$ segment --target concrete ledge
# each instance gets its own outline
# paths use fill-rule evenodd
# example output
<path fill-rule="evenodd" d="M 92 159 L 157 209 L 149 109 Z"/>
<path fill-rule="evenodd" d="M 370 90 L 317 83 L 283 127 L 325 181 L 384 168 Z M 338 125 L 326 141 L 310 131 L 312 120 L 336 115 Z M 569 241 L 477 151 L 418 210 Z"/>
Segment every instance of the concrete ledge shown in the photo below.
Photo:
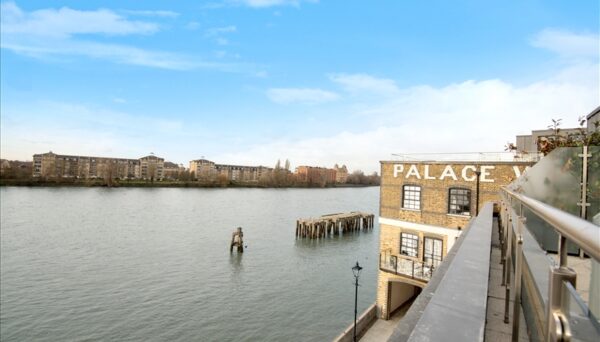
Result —
<path fill-rule="evenodd" d="M 417 324 L 430 301 L 433 297 L 441 281 L 444 277 L 449 267 L 452 263 L 466 236 L 468 235 L 473 219 L 469 223 L 466 228 L 449 251 L 445 259 L 440 265 L 420 295 L 415 300 L 406 314 L 398 323 L 388 341 L 406 342 Z"/>
<path fill-rule="evenodd" d="M 489 201 L 483 207 L 479 215 L 471 220 L 467 229 L 455 244 L 430 281 L 406 315 L 399 323 L 389 341 L 483 341 L 486 316 L 488 284 L 491 242 L 491 236 L 493 224 L 493 204 Z"/>
<path fill-rule="evenodd" d="M 438 287 L 409 338 L 409 341 L 483 341 L 486 317 L 491 241 L 491 236 L 493 224 L 493 204 L 489 201 L 483 207 L 478 216 L 473 220 L 468 233 Z"/>
<path fill-rule="evenodd" d="M 361 314 L 357 319 L 356 332 L 358 338 L 372 325 L 373 321 L 377 319 L 377 307 L 375 302 Z M 354 322 L 337 337 L 332 341 L 337 342 L 350 342 L 353 340 L 353 336 Z"/>

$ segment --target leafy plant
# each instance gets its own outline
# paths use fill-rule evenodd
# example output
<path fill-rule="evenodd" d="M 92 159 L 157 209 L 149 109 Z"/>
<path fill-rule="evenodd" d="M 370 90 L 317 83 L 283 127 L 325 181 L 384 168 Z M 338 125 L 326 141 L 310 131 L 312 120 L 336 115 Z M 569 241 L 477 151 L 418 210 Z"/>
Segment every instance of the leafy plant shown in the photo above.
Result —
<path fill-rule="evenodd" d="M 595 122 L 593 130 L 589 131 L 586 126 L 587 120 L 583 117 L 578 117 L 579 125 L 580 125 L 575 133 L 562 134 L 560 127 L 562 119 L 552 119 L 552 124 L 547 127 L 553 130 L 553 134 L 543 137 L 539 137 L 536 142 L 539 151 L 546 155 L 556 148 L 561 147 L 595 146 L 600 145 L 600 122 Z"/>

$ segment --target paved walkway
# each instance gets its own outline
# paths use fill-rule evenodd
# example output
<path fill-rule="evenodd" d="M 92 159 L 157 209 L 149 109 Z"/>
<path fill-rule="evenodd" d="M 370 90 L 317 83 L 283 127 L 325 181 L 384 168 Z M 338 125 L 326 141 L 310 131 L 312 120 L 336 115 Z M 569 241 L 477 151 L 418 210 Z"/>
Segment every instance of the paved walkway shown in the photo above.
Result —
<path fill-rule="evenodd" d="M 373 324 L 362 337 L 358 338 L 362 342 L 374 342 L 387 341 L 392 334 L 395 327 L 400 320 L 406 313 L 406 312 L 410 307 L 414 299 L 406 303 L 398 310 L 393 315 L 390 320 L 377 319 Z"/>
<path fill-rule="evenodd" d="M 492 242 L 488 288 L 488 302 L 486 316 L 485 341 L 511 341 L 512 329 L 513 300 L 510 300 L 509 313 L 509 324 L 504 323 L 505 293 L 505 287 L 501 285 L 502 277 L 501 252 L 499 246 L 499 236 L 497 220 L 494 220 L 494 226 L 492 232 Z M 529 341 L 525 322 L 522 310 L 521 309 L 519 328 L 519 341 Z M 511 292 L 511 298 L 514 293 Z"/>

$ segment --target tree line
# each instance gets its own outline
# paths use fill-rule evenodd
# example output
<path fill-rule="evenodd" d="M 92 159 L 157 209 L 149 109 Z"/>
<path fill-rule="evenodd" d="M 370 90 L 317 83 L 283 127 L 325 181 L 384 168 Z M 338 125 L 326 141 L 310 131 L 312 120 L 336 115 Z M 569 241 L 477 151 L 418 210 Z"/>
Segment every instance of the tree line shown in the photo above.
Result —
<path fill-rule="evenodd" d="M 337 183 L 323 175 L 309 179 L 302 179 L 290 169 L 290 162 L 287 158 L 282 164 L 279 159 L 272 169 L 264 169 L 258 179 L 249 180 L 245 179 L 229 179 L 228 175 L 216 172 L 210 175 L 197 175 L 189 170 L 180 170 L 166 174 L 163 180 L 149 179 L 121 179 L 114 177 L 118 173 L 110 168 L 102 171 L 102 177 L 91 179 L 79 179 L 75 177 L 32 177 L 32 162 L 10 161 L 3 160 L 2 172 L 0 179 L 4 180 L 4 184 L 26 185 L 51 184 L 102 186 L 183 186 L 216 187 L 243 186 L 266 187 L 311 187 L 354 186 L 367 186 L 380 185 L 380 176 L 375 172 L 367 176 L 360 169 L 348 174 L 346 183 Z"/>

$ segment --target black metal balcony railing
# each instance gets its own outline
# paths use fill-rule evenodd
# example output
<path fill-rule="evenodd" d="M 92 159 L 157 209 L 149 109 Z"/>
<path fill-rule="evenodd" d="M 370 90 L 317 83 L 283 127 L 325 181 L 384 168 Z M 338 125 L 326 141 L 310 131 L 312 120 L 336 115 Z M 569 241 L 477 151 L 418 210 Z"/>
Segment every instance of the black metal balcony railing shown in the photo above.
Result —
<path fill-rule="evenodd" d="M 431 278 L 435 268 L 433 264 L 413 260 L 400 256 L 385 254 L 380 254 L 380 259 L 379 266 L 380 270 L 396 274 L 397 275 L 410 277 L 410 278 L 428 282 Z"/>

